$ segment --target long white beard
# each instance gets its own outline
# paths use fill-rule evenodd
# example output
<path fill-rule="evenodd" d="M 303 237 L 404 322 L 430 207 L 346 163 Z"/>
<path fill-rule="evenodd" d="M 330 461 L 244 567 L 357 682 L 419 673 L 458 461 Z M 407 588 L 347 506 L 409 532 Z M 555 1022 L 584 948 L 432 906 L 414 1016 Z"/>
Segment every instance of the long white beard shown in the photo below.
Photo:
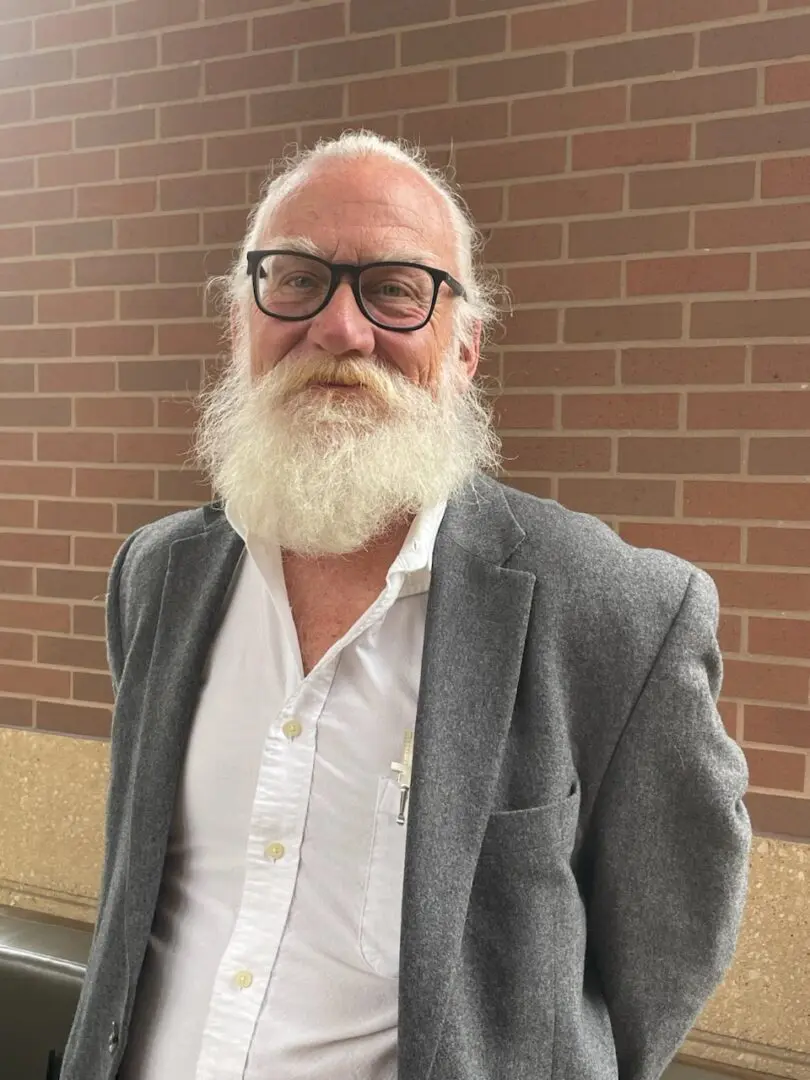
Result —
<path fill-rule="evenodd" d="M 248 355 L 236 355 L 217 384 L 204 393 L 196 443 L 197 455 L 217 492 L 249 535 L 277 542 L 283 549 L 305 556 L 344 555 L 367 547 L 400 521 L 459 492 L 480 471 L 497 471 L 500 446 L 483 393 L 469 380 L 454 348 L 444 359 L 436 392 L 415 385 L 405 377 L 373 360 L 321 358 L 283 362 L 256 381 L 250 380 Z M 310 386 L 315 382 L 358 385 L 365 388 L 336 391 Z"/>

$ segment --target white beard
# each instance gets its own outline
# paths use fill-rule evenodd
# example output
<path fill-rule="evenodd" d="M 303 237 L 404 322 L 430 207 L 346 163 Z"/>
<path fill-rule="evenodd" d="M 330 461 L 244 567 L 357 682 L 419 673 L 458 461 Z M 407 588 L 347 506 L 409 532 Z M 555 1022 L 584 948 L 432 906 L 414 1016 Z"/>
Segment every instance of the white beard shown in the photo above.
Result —
<path fill-rule="evenodd" d="M 304 556 L 344 555 L 367 547 L 401 521 L 459 492 L 480 471 L 497 471 L 500 445 L 482 392 L 468 380 L 456 347 L 444 358 L 436 392 L 421 387 L 374 360 L 319 358 L 283 362 L 254 382 L 250 380 L 248 355 L 235 355 L 221 380 L 204 394 L 196 444 L 197 454 L 217 493 L 249 536 L 277 542 L 283 549 Z M 362 386 L 347 390 L 327 390 L 309 385 L 318 382 Z"/>

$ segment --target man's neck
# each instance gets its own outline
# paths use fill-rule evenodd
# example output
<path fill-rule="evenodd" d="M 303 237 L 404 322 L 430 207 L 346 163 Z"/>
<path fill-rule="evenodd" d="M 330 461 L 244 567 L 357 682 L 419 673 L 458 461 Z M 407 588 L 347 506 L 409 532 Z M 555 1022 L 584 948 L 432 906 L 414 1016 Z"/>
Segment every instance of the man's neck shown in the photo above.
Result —
<path fill-rule="evenodd" d="M 411 516 L 399 522 L 365 549 L 340 555 L 305 556 L 286 550 L 281 551 L 285 574 L 305 575 L 311 579 L 333 582 L 342 581 L 347 585 L 356 584 L 360 586 L 384 582 L 390 568 L 400 552 L 415 517 Z"/>

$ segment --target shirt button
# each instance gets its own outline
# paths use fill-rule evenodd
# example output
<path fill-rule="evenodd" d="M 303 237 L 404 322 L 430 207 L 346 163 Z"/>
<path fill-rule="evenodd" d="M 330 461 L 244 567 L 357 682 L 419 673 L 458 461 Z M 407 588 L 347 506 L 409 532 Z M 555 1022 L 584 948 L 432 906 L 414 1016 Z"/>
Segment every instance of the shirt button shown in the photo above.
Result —
<path fill-rule="evenodd" d="M 282 729 L 283 733 L 288 739 L 293 740 L 301 735 L 303 729 L 301 723 L 296 720 L 290 720 L 284 724 Z"/>
<path fill-rule="evenodd" d="M 265 853 L 266 857 L 274 861 L 281 859 L 285 853 L 285 848 L 283 844 L 276 842 L 266 846 Z"/>
<path fill-rule="evenodd" d="M 247 971 L 240 971 L 235 977 L 234 981 L 236 986 L 241 989 L 247 989 L 253 984 L 253 975 Z"/>

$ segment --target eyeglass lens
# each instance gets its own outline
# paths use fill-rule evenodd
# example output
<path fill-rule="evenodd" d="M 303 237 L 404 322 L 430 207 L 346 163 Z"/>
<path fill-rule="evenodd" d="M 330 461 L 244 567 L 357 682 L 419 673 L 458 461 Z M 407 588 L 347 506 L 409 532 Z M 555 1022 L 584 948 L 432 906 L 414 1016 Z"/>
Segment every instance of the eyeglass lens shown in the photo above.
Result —
<path fill-rule="evenodd" d="M 425 270 L 398 264 L 365 268 L 359 276 L 359 291 L 368 314 L 378 322 L 396 328 L 416 327 L 424 322 L 431 310 L 435 287 L 433 277 Z M 258 272 L 258 285 L 260 304 L 268 314 L 284 317 L 305 318 L 315 313 L 322 304 L 328 292 L 331 280 L 329 268 L 308 256 L 289 254 L 274 254 L 263 257 Z"/>

